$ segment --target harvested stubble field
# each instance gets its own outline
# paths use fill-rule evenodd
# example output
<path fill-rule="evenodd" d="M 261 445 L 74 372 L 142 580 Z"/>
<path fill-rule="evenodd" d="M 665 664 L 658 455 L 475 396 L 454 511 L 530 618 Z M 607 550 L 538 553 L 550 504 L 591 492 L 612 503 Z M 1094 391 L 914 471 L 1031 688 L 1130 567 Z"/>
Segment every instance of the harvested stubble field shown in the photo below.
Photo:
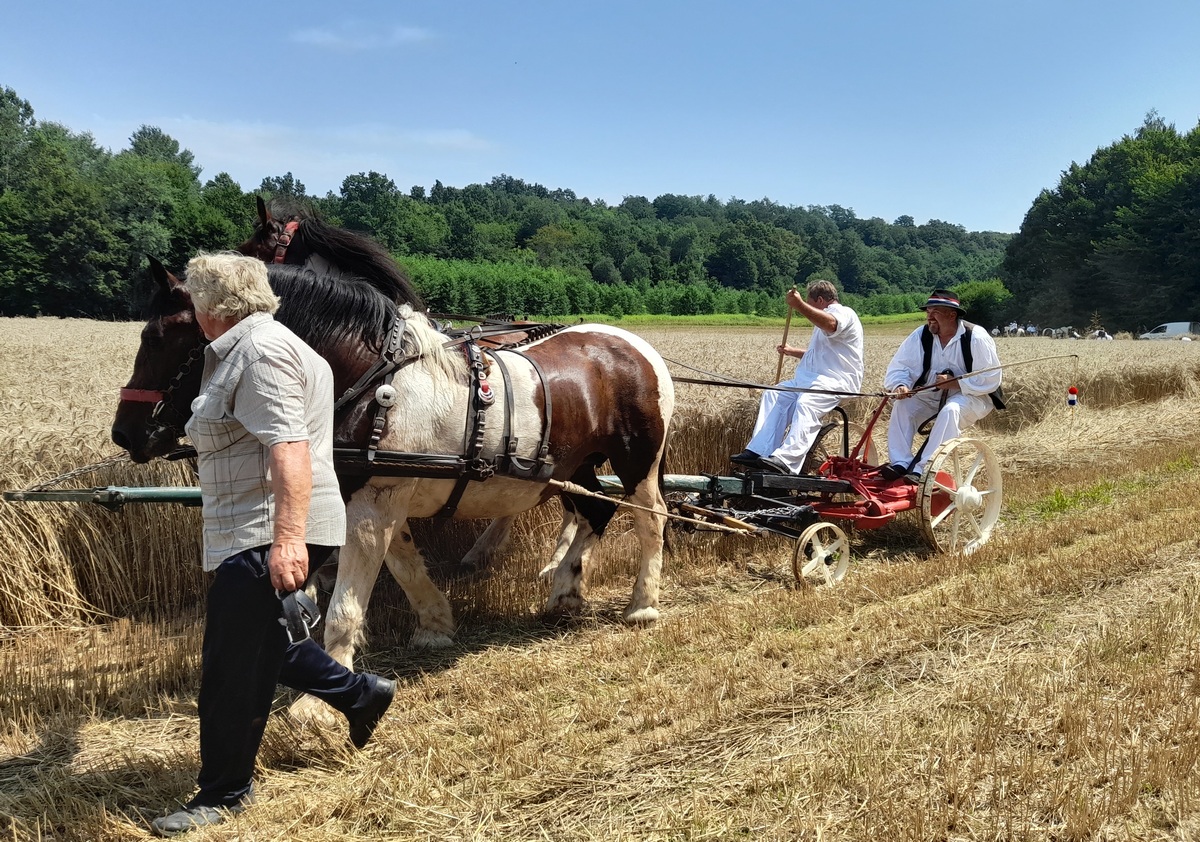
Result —
<path fill-rule="evenodd" d="M 837 588 L 808 590 L 793 585 L 783 540 L 674 533 L 664 581 L 664 619 L 653 629 L 626 629 L 617 620 L 632 579 L 634 542 L 623 519 L 614 522 L 590 577 L 590 611 L 568 627 L 547 627 L 536 618 L 544 593 L 534 574 L 548 554 L 558 518 L 551 510 L 527 514 L 503 563 L 486 582 L 447 582 L 461 625 L 454 649 L 420 654 L 403 648 L 413 623 L 398 588 L 384 579 L 376 589 L 362 665 L 400 678 L 398 698 L 368 749 L 352 753 L 341 730 L 297 727 L 284 714 L 272 717 L 260 759 L 259 805 L 228 824 L 190 839 L 352 839 L 1190 839 L 1200 836 L 1200 695 L 1198 690 L 1200 474 L 1194 401 L 1200 381 L 1200 343 L 1069 342 L 1000 340 L 1005 363 L 1075 352 L 1079 359 L 1038 360 L 1006 372 L 1010 411 L 991 415 L 980 430 L 1005 468 L 1005 506 L 1001 529 L 987 546 L 969 558 L 931 555 L 914 520 L 854 535 L 855 565 Z M 1 504 L 0 514 L 0 801 L 0 838 L 74 840 L 143 839 L 148 819 L 189 795 L 197 766 L 195 701 L 203 579 L 198 570 L 197 515 L 178 506 L 130 506 L 118 514 L 83 505 Z M 0 487 L 22 488 L 113 453 L 106 430 L 136 344 L 138 326 L 80 321 L 0 320 Z M 746 441 L 756 392 L 682 384 L 668 472 L 718 471 Z M 774 375 L 778 331 L 761 329 L 640 329 L 667 358 L 760 382 Z M 186 466 L 113 463 L 70 482 L 76 486 L 189 484 Z M 875 388 L 903 330 L 868 331 L 868 388 Z M 419 530 L 436 561 L 463 551 L 481 524 L 451 531 Z M 1069 384 L 1080 387 L 1081 404 L 1072 414 L 1064 404 Z M 861 423 L 872 402 L 859 398 L 850 412 Z"/>

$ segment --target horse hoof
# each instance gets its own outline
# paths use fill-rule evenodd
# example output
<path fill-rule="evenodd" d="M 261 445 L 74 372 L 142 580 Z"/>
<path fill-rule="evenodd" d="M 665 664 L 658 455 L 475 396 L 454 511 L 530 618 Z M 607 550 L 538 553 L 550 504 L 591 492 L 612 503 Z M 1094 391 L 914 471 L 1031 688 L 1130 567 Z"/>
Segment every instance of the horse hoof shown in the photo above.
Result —
<path fill-rule="evenodd" d="M 661 615 L 658 608 L 652 606 L 638 609 L 626 609 L 623 615 L 624 622 L 630 625 L 645 626 L 649 626 L 655 624 Z"/>
<path fill-rule="evenodd" d="M 413 649 L 443 649 L 451 647 L 453 643 L 452 636 L 443 632 L 418 628 L 413 634 L 409 642 L 409 647 Z"/>
<path fill-rule="evenodd" d="M 335 726 L 345 718 L 332 708 L 313 696 L 303 695 L 289 707 L 288 713 L 291 718 L 301 725 L 320 725 Z"/>

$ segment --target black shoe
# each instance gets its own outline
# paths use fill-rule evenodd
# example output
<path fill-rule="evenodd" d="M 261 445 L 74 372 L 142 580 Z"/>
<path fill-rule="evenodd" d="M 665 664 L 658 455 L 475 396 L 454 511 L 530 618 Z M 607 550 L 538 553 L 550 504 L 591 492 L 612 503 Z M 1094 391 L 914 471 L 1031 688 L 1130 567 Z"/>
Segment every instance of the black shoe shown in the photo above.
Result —
<path fill-rule="evenodd" d="M 367 698 L 360 708 L 347 713 L 349 724 L 349 733 L 352 744 L 359 749 L 363 748 L 370 739 L 375 729 L 392 702 L 395 694 L 395 682 L 377 675 L 365 674 L 368 684 Z"/>
<path fill-rule="evenodd" d="M 756 453 L 747 449 L 730 457 L 730 461 L 736 464 L 748 466 L 757 466 L 760 456 Z"/>
<path fill-rule="evenodd" d="M 889 481 L 898 479 L 906 474 L 907 470 L 907 466 L 893 463 L 879 468 L 879 474 L 882 479 Z"/>
<path fill-rule="evenodd" d="M 904 475 L 903 480 L 906 484 L 915 485 L 919 485 L 922 481 L 922 474 L 917 472 L 910 472 Z"/>
<path fill-rule="evenodd" d="M 256 801 L 252 789 L 237 803 L 227 807 L 218 807 L 190 804 L 171 814 L 151 820 L 151 829 L 157 835 L 163 837 L 177 836 L 195 829 L 222 823 L 231 815 L 239 814 L 249 805 Z"/>
<path fill-rule="evenodd" d="M 772 456 L 766 456 L 758 459 L 756 466 L 767 472 L 787 475 L 792 475 L 792 471 L 779 458 Z"/>

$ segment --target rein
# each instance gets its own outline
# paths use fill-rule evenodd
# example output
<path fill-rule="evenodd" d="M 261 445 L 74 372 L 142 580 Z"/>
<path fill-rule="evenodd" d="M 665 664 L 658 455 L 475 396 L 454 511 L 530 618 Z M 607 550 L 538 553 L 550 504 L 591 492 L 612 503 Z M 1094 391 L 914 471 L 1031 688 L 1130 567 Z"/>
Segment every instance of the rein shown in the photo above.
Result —
<path fill-rule="evenodd" d="M 678 383 L 776 391 L 838 395 L 846 397 L 896 397 L 893 393 L 884 391 L 876 392 L 856 392 L 770 385 L 735 379 L 719 373 L 698 368 L 676 360 L 664 357 L 666 361 L 695 372 L 722 379 L 718 380 L 672 376 L 672 380 Z M 1037 362 L 1059 359 L 1078 358 L 1078 354 L 1060 354 L 1028 359 L 975 370 L 950 378 L 947 382 L 957 381 L 976 374 L 1012 368 Z M 937 388 L 939 384 L 933 383 L 910 390 L 908 395 Z"/>

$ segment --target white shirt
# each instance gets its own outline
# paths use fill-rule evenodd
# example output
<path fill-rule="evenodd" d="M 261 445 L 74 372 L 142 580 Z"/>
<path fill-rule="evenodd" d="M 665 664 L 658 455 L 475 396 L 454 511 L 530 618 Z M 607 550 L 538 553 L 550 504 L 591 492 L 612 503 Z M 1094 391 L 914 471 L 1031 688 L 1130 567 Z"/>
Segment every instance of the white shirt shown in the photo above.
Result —
<path fill-rule="evenodd" d="M 1000 363 L 994 341 L 986 330 L 974 325 L 971 336 L 972 370 L 995 369 L 958 380 L 962 394 L 985 398 L 1001 386 L 1002 372 L 998 367 Z M 911 333 L 902 343 L 890 363 L 885 375 L 884 388 L 890 391 L 901 385 L 912 389 L 922 370 L 923 354 L 921 340 L 922 326 Z M 966 370 L 962 352 L 961 339 L 965 331 L 964 323 L 960 317 L 957 331 L 944 347 L 937 337 L 933 337 L 929 371 L 922 386 L 935 383 L 937 373 L 948 369 L 956 376 L 965 374 Z"/>
<path fill-rule="evenodd" d="M 817 387 L 850 392 L 861 391 L 864 367 L 863 332 L 860 320 L 853 309 L 834 301 L 823 310 L 835 318 L 837 327 L 831 334 L 818 327 L 814 327 L 806 352 L 797 365 L 792 379 L 795 384 L 802 387 Z"/>

